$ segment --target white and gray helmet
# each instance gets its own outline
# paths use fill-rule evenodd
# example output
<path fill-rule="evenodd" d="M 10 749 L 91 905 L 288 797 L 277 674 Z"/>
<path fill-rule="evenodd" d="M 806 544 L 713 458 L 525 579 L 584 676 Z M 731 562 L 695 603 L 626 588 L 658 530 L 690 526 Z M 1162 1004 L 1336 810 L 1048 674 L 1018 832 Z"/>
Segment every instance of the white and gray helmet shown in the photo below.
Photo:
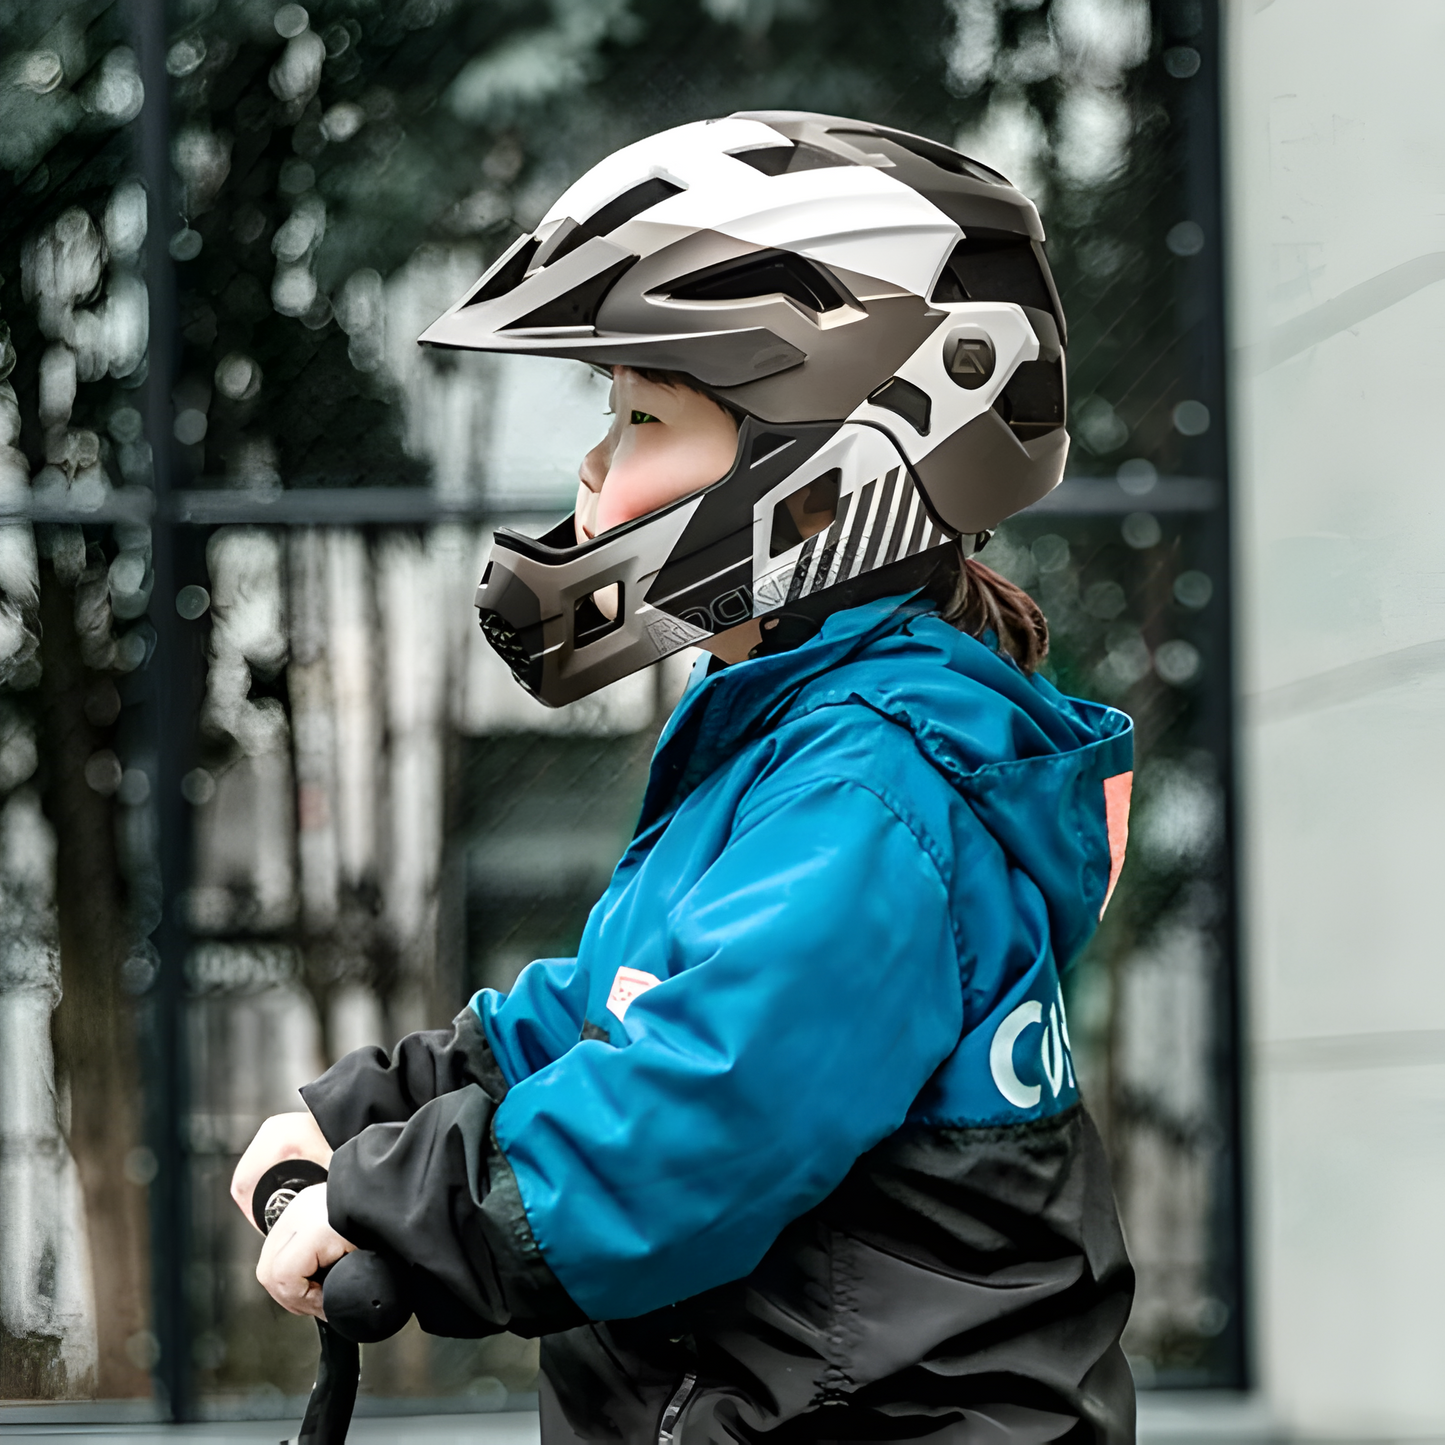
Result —
<path fill-rule="evenodd" d="M 742 419 L 733 468 L 712 486 L 578 545 L 571 517 L 541 539 L 501 530 L 476 599 L 485 632 L 523 686 L 547 704 L 561 705 L 749 618 L 779 616 L 795 639 L 837 609 L 921 585 L 1059 482 L 1067 450 L 1063 315 L 1045 257 L 1036 207 L 998 174 L 937 142 L 856 120 L 799 112 L 755 112 L 681 126 L 623 148 L 593 167 L 560 197 L 533 234 L 519 239 L 472 289 L 419 339 L 435 347 L 532 354 L 683 373 Z M 831 508 L 832 524 L 804 539 L 786 500 L 806 490 L 810 508 Z M 621 591 L 616 619 L 603 618 L 591 594 L 616 583 Z"/>

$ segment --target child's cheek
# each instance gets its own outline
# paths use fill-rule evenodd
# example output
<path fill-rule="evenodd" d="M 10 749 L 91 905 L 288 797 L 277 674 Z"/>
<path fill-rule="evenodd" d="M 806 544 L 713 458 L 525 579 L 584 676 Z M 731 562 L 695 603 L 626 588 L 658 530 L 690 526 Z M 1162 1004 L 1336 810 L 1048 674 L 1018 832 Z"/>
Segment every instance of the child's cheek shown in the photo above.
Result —
<path fill-rule="evenodd" d="M 687 448 L 670 445 L 666 436 L 640 438 L 635 434 L 661 425 L 654 423 L 637 427 L 617 449 L 599 497 L 596 518 L 597 534 L 649 513 L 706 484 L 706 479 L 696 480 L 689 474 Z"/>

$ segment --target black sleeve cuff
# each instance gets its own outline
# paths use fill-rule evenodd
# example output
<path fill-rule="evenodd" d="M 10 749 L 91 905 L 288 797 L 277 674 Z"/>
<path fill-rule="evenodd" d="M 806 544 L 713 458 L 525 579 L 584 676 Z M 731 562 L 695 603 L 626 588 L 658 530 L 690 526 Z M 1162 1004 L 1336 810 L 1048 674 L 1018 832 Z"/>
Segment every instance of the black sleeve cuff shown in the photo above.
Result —
<path fill-rule="evenodd" d="M 513 1171 L 495 1142 L 491 1126 L 497 1102 L 475 1082 L 423 1104 L 407 1122 L 375 1123 L 335 1149 L 328 1182 L 328 1212 L 333 1229 L 358 1246 L 386 1251 L 406 1264 L 411 1301 L 423 1330 L 435 1335 L 475 1336 L 505 1329 L 526 1336 L 557 1332 L 584 1323 L 586 1319 L 546 1264 L 534 1239 Z"/>
<path fill-rule="evenodd" d="M 475 1083 L 495 1102 L 500 1102 L 508 1089 L 477 1014 L 469 1005 L 456 1017 L 451 1028 L 415 1033 L 402 1038 L 389 1058 L 380 1047 L 365 1047 L 346 1055 L 318 1079 L 300 1089 L 301 1096 L 333 1150 L 374 1124 L 406 1122 L 425 1103 Z"/>

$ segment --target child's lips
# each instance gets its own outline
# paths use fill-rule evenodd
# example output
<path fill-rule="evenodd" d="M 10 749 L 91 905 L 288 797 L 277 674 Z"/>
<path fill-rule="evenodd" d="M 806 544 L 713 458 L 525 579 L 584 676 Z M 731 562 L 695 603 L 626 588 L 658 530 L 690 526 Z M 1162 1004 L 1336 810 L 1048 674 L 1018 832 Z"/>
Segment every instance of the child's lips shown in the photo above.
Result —
<path fill-rule="evenodd" d="M 597 502 L 597 495 L 589 488 L 584 480 L 579 488 L 577 504 L 574 513 L 574 519 L 579 542 L 591 542 L 597 534 L 596 522 Z"/>

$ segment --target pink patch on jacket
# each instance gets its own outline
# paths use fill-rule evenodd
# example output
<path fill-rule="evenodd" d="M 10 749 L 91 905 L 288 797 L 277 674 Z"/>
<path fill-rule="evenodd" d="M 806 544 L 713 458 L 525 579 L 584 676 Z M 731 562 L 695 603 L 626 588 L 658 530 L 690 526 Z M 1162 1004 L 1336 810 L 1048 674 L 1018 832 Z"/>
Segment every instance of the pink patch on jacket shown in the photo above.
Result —
<path fill-rule="evenodd" d="M 1110 875 L 1104 903 L 1100 911 L 1101 918 L 1112 896 L 1123 866 L 1127 847 L 1129 816 L 1133 774 L 1132 770 L 1104 779 L 1103 786 L 1107 830 L 1111 863 Z"/>

